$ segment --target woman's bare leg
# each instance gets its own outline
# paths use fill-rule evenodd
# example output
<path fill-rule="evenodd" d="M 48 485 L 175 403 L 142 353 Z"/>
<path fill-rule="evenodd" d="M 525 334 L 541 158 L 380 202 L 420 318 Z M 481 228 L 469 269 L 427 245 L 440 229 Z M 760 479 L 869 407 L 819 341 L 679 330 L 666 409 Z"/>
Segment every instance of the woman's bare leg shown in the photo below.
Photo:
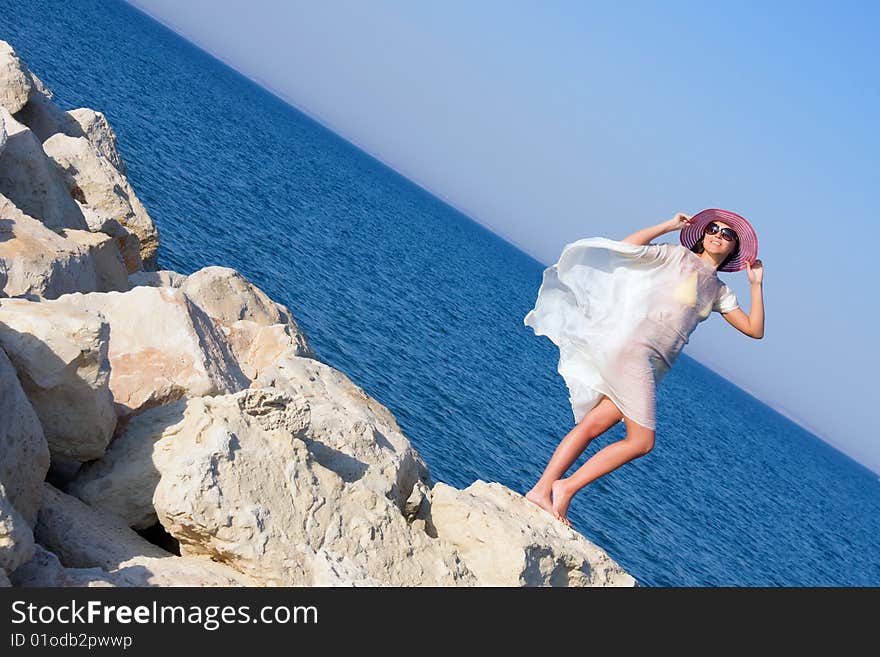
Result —
<path fill-rule="evenodd" d="M 565 437 L 557 447 L 541 478 L 524 497 L 553 514 L 551 492 L 553 482 L 559 479 L 577 459 L 593 439 L 621 420 L 622 415 L 618 408 L 608 397 L 603 395 L 600 400 Z"/>
<path fill-rule="evenodd" d="M 627 433 L 625 438 L 608 445 L 596 453 L 568 478 L 556 480 L 551 486 L 552 500 L 552 514 L 570 527 L 566 514 L 571 498 L 582 488 L 591 482 L 624 464 L 651 451 L 654 445 L 655 431 L 633 421 L 629 417 L 624 417 Z"/>

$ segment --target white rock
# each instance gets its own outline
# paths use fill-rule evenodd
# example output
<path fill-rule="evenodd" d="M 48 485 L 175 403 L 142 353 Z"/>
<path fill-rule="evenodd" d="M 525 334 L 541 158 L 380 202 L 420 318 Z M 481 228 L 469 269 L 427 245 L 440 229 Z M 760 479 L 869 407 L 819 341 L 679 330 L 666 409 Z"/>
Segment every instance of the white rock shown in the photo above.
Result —
<path fill-rule="evenodd" d="M 95 508 L 118 516 L 134 529 L 144 529 L 156 524 L 157 518 L 153 503 L 153 495 L 160 479 L 160 474 L 154 463 L 154 445 L 165 433 L 172 435 L 183 418 L 187 402 L 181 400 L 147 410 L 131 419 L 126 425 L 124 430 L 110 445 L 103 457 L 90 463 L 83 464 L 68 486 L 68 492 Z"/>
<path fill-rule="evenodd" d="M 62 176 L 51 159 L 47 157 L 37 138 L 30 129 L 13 118 L 4 108 L 0 108 L 7 134 L 6 144 L 0 155 L 0 193 L 7 197 L 23 212 L 37 219 L 51 229 L 63 228 L 87 229 L 85 218 L 69 192 Z"/>
<path fill-rule="evenodd" d="M 311 413 L 309 437 L 314 439 L 316 457 L 326 467 L 342 471 L 348 469 L 344 462 L 364 464 L 370 466 L 366 479 L 375 491 L 392 499 L 402 512 L 417 481 L 430 479 L 427 466 L 403 433 L 394 416 L 386 407 L 370 396 L 342 372 L 322 362 L 309 358 L 288 356 L 280 359 L 263 371 L 252 387 L 273 387 L 285 391 L 293 397 L 301 397 L 309 401 Z"/>
<path fill-rule="evenodd" d="M 97 314 L 84 311 L 65 303 L 28 301 L 19 299 L 0 300 L 0 342 L 16 369 L 23 388 L 42 425 L 53 458 L 81 461 L 96 459 L 102 455 L 113 433 L 116 423 L 112 394 L 109 387 L 110 363 L 108 356 L 109 325 Z"/>
<path fill-rule="evenodd" d="M 93 262 L 97 278 L 97 291 L 101 292 L 114 291 L 126 291 L 130 289 L 131 285 L 128 279 L 128 272 L 117 242 L 108 234 L 68 229 L 60 232 L 63 237 L 87 250 Z"/>
<path fill-rule="evenodd" d="M 112 237 L 121 255 L 128 274 L 142 273 L 143 264 L 140 253 L 140 240 L 118 222 L 100 209 L 93 206 L 88 206 L 76 201 L 84 216 L 91 232 L 100 232 Z M 133 285 L 129 284 L 127 289 Z"/>
<path fill-rule="evenodd" d="M 89 292 L 97 290 L 98 278 L 92 258 L 86 249 L 50 230 L 39 221 L 23 213 L 7 198 L 0 193 L 0 269 L 6 275 L 2 290 L 8 296 L 44 297 L 50 300 L 71 292 Z"/>
<path fill-rule="evenodd" d="M 327 562 L 314 563 L 317 547 L 348 558 L 344 574 L 347 580 L 375 580 L 394 585 L 444 585 L 470 583 L 474 580 L 447 546 L 410 527 L 393 501 L 380 491 L 389 489 L 389 482 L 375 486 L 375 480 L 382 477 L 367 465 L 320 444 L 308 434 L 308 406 L 275 390 L 250 390 L 229 396 L 191 400 L 183 421 L 174 434 L 157 441 L 154 456 L 161 478 L 153 499 L 161 524 L 180 541 L 182 552 L 209 556 L 266 582 L 288 585 L 315 585 L 315 573 L 326 573 Z"/>
<path fill-rule="evenodd" d="M 306 544 L 301 544 L 297 547 L 305 554 L 310 568 L 309 579 L 311 586 L 328 587 L 378 587 L 387 586 L 388 583 L 366 575 L 360 567 L 348 556 L 322 547 L 316 550 Z"/>
<path fill-rule="evenodd" d="M 107 467 L 88 465 L 71 488 L 94 505 L 114 510 L 131 522 L 150 523 L 147 513 L 150 498 L 164 528 L 180 542 L 182 554 L 210 557 L 269 585 L 430 585 L 473 584 L 475 580 L 446 545 L 409 525 L 389 493 L 396 485 L 386 480 L 386 473 L 323 444 L 310 435 L 309 403 L 272 389 L 251 389 L 231 395 L 186 400 L 182 420 L 178 408 L 154 409 L 131 421 L 132 430 L 117 437 L 107 454 Z M 129 490 L 145 488 L 139 501 L 122 491 L 127 481 Z M 152 444 L 152 454 L 146 456 L 143 443 Z M 124 495 L 130 510 L 120 509 Z M 160 477 L 153 490 L 151 486 L 157 472 Z M 374 443 L 375 451 L 388 448 Z"/>
<path fill-rule="evenodd" d="M 252 379 L 272 360 L 285 355 L 315 357 L 306 337 L 287 308 L 273 301 L 261 290 L 234 269 L 212 265 L 187 276 L 180 284 L 181 290 L 197 305 L 223 327 L 233 346 L 241 364 L 253 373 L 248 377 Z"/>
<path fill-rule="evenodd" d="M 95 207 L 117 221 L 140 239 L 141 255 L 146 268 L 155 269 L 159 240 L 158 232 L 145 208 L 124 176 L 105 158 L 100 155 L 85 137 L 72 137 L 62 133 L 58 133 L 48 138 L 43 144 L 43 149 L 64 174 L 64 178 L 71 195 L 84 205 Z"/>
<path fill-rule="evenodd" d="M 159 271 L 140 271 L 129 274 L 129 280 L 132 286 L 167 287 L 180 288 L 188 276 L 169 270 L 161 270 Z"/>
<path fill-rule="evenodd" d="M 182 397 L 220 394 L 240 390 L 249 383 L 239 369 L 222 336 L 213 323 L 177 289 L 138 287 L 124 294 L 115 293 L 84 295 L 77 301 L 83 307 L 102 313 L 111 324 L 110 349 L 111 374 L 110 385 L 120 415 L 137 412 L 147 407 L 164 404 Z"/>
<path fill-rule="evenodd" d="M 63 564 L 69 568 L 91 568 L 96 566 L 108 570 L 118 567 L 120 563 L 139 556 L 161 558 L 168 556 L 166 551 L 146 541 L 111 514 L 103 513 L 86 505 L 74 497 L 63 493 L 49 484 L 43 484 L 42 504 L 34 533 L 39 543 L 56 554 Z"/>
<path fill-rule="evenodd" d="M 78 108 L 67 112 L 68 116 L 72 118 L 79 128 L 81 133 L 77 134 L 69 127 L 67 133 L 73 136 L 85 136 L 101 156 L 105 158 L 124 176 L 126 175 L 126 167 L 117 150 L 117 138 L 103 113 L 87 108 Z"/>
<path fill-rule="evenodd" d="M 117 586 L 108 572 L 100 568 L 65 568 L 61 563 L 56 555 L 37 544 L 32 558 L 9 575 L 13 586 L 20 587 L 107 587 Z"/>
<path fill-rule="evenodd" d="M 55 105 L 52 93 L 33 72 L 21 65 L 21 72 L 27 79 L 27 84 L 30 90 L 26 105 L 14 118 L 29 128 L 41 144 L 53 135 L 60 133 L 74 138 L 83 137 L 88 141 L 97 156 L 106 160 L 124 177 L 126 173 L 125 165 L 118 152 L 116 136 L 103 113 L 87 108 L 80 108 L 65 112 Z M 85 217 L 89 230 L 104 232 L 114 238 L 130 273 L 140 270 L 143 266 L 140 254 L 140 242 L 136 235 L 128 231 L 99 208 L 78 204 Z M 0 140 L 0 152 L 5 141 L 4 135 Z M 0 127 L 4 124 L 0 115 Z M 0 128 L 0 135 L 6 134 Z M 0 63 L 4 59 L 0 53 Z M 4 46 L 0 46 L 1 54 Z"/>
<path fill-rule="evenodd" d="M 275 385 L 286 390 L 293 398 L 306 398 L 310 406 L 309 434 L 305 437 L 314 458 L 324 466 L 341 474 L 346 478 L 355 478 L 364 473 L 363 482 L 377 493 L 392 500 L 404 513 L 415 488 L 429 478 L 427 467 L 400 429 L 393 415 L 342 373 L 323 363 L 311 359 L 294 357 L 280 360 L 271 366 L 261 381 L 268 387 Z M 134 528 L 145 528 L 157 522 L 152 499 L 159 477 L 153 446 L 164 434 L 176 435 L 186 405 L 178 403 L 151 409 L 132 419 L 100 460 L 83 465 L 69 490 L 91 505 L 102 508 L 123 517 Z M 277 325 L 258 329 L 268 331 L 283 327 Z M 407 512 L 413 517 L 418 504 Z"/>
<path fill-rule="evenodd" d="M 4 487 L 0 482 L 0 570 L 10 573 L 31 558 L 34 552 L 34 543 L 31 529 L 9 500 Z"/>
<path fill-rule="evenodd" d="M 38 140 L 42 143 L 50 136 L 58 132 L 65 132 L 71 128 L 79 132 L 79 127 L 73 119 L 53 102 L 53 94 L 33 72 L 27 71 L 32 81 L 32 88 L 26 105 L 15 115 L 16 119 L 31 129 Z"/>
<path fill-rule="evenodd" d="M 263 586 L 263 584 L 233 569 L 206 559 L 167 555 L 161 558 L 151 557 L 135 557 L 119 564 L 119 567 L 109 572 L 118 586 L 194 587 L 236 587 L 241 586 L 250 587 Z"/>
<path fill-rule="evenodd" d="M 35 91 L 40 93 L 48 99 L 53 101 L 54 97 L 53 92 L 44 84 L 40 78 L 38 78 L 34 72 L 28 69 L 28 72 L 31 78 L 33 85 L 32 95 Z"/>
<path fill-rule="evenodd" d="M 202 311 L 192 304 L 180 290 L 166 287 L 158 288 L 140 286 L 125 292 L 70 294 L 41 304 L 56 306 L 66 312 L 78 309 L 99 315 L 110 324 L 108 356 L 110 364 L 109 387 L 114 399 L 117 416 L 123 417 L 188 396 L 214 395 L 240 390 L 250 385 L 233 358 L 222 334 Z"/>
<path fill-rule="evenodd" d="M 288 356 L 314 357 L 314 353 L 309 346 L 303 333 L 289 324 L 277 324 L 269 326 L 263 326 L 248 320 L 240 320 L 227 326 L 221 325 L 222 330 L 242 371 L 249 380 L 256 380 L 262 376 L 282 359 Z"/>
<path fill-rule="evenodd" d="M 98 567 L 86 568 L 67 568 L 63 566 L 57 556 L 38 544 L 34 557 L 10 575 L 12 585 L 19 587 L 100 587 L 187 586 L 191 587 L 206 586 L 254 586 L 258 584 L 227 568 L 197 559 L 168 556 L 160 557 L 135 557 L 124 562 L 118 568 L 108 571 Z"/>
<path fill-rule="evenodd" d="M 86 137 L 100 155 L 108 160 L 121 174 L 126 175 L 126 168 L 118 152 L 116 136 L 103 113 L 87 108 L 79 108 L 65 112 L 53 102 L 53 94 L 35 74 L 22 64 L 19 68 L 25 85 L 30 91 L 24 98 L 26 103 L 18 103 L 20 109 L 8 109 L 22 123 L 28 126 L 38 138 L 41 143 L 58 132 L 75 137 Z M 0 95 L 14 91 L 15 85 L 4 88 L 3 82 L 4 76 L 0 72 Z M 3 45 L 0 45 L 0 70 L 5 62 L 11 63 L 12 59 L 5 59 L 3 55 Z"/>
<path fill-rule="evenodd" d="M 30 91 L 19 110 L 8 110 L 22 123 L 28 126 L 38 138 L 41 143 L 54 134 L 61 133 L 76 137 L 86 137 L 101 156 L 106 158 L 125 176 L 125 167 L 118 153 L 115 134 L 103 114 L 88 108 L 79 108 L 66 112 L 54 103 L 54 95 L 34 73 L 22 64 L 21 69 Z"/>
<path fill-rule="evenodd" d="M 418 480 L 412 490 L 404 505 L 403 512 L 405 517 L 410 521 L 414 520 L 423 508 L 423 504 L 430 498 L 430 489 L 424 481 Z"/>
<path fill-rule="evenodd" d="M 33 85 L 28 71 L 11 46 L 5 41 L 0 41 L 0 105 L 10 113 L 14 114 L 23 108 L 26 104 Z"/>
<path fill-rule="evenodd" d="M 0 349 L 0 432 L 0 480 L 5 488 L 5 494 L 27 523 L 32 526 L 35 521 L 41 498 L 41 486 L 49 467 L 49 454 L 45 437 L 37 416 L 22 389 L 14 368 L 4 351 Z"/>
<path fill-rule="evenodd" d="M 431 489 L 430 518 L 438 536 L 457 546 L 466 564 L 479 578 L 481 585 L 499 586 L 633 586 L 637 582 L 602 550 L 573 529 L 565 527 L 548 513 L 503 485 L 478 480 L 462 491 L 439 482 Z"/>
<path fill-rule="evenodd" d="M 239 320 L 250 320 L 262 326 L 288 323 L 293 319 L 287 314 L 260 289 L 235 270 L 227 267 L 211 266 L 201 269 L 188 276 L 181 287 L 185 294 L 211 317 L 227 325 Z"/>
<path fill-rule="evenodd" d="M 79 128 L 75 121 L 56 105 L 53 101 L 54 95 L 36 74 L 29 70 L 26 66 L 22 65 L 22 70 L 27 77 L 30 90 L 23 108 L 16 112 L 10 110 L 17 120 L 31 129 L 41 143 L 50 135 L 63 130 L 67 126 Z"/>
<path fill-rule="evenodd" d="M 113 576 L 112 580 L 119 586 L 252 586 L 256 584 L 252 579 L 220 564 L 203 559 L 176 557 L 140 537 L 116 517 L 88 507 L 79 500 L 45 484 L 43 490 L 43 502 L 34 533 L 39 543 L 56 554 L 64 566 L 71 568 L 101 568 Z"/>

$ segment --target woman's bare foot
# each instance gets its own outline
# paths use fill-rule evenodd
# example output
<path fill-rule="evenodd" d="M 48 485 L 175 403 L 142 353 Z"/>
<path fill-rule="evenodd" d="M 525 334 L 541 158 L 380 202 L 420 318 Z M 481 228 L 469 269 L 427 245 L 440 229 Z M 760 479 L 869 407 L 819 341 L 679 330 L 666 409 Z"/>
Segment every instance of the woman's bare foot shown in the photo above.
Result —
<path fill-rule="evenodd" d="M 573 526 L 566 516 L 567 509 L 574 493 L 568 490 L 563 480 L 558 480 L 553 482 L 551 487 L 552 491 L 552 498 L 551 511 L 555 517 L 569 527 Z"/>
<path fill-rule="evenodd" d="M 552 504 L 549 491 L 541 491 L 536 487 L 534 487 L 524 495 L 526 499 L 542 508 L 551 514 L 553 513 Z"/>

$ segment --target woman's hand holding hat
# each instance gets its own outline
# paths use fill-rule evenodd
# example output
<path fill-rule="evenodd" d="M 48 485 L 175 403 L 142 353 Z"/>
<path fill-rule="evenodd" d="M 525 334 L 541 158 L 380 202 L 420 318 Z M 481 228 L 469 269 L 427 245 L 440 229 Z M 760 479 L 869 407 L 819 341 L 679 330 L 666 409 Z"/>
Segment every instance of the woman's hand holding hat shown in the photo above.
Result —
<path fill-rule="evenodd" d="M 678 230 L 685 226 L 690 225 L 692 216 L 679 212 L 674 215 L 674 217 L 669 221 L 670 231 Z"/>
<path fill-rule="evenodd" d="M 757 259 L 752 265 L 746 260 L 746 268 L 749 281 L 753 284 L 761 284 L 763 279 L 763 266 L 761 260 Z"/>

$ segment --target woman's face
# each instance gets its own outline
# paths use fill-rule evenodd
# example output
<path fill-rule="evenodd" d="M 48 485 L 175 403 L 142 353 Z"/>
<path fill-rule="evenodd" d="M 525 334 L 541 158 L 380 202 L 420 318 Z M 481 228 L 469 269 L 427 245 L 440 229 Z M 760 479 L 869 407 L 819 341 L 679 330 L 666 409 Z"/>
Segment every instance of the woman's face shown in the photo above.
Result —
<path fill-rule="evenodd" d="M 722 236 L 721 231 L 712 235 L 705 233 L 703 239 L 704 250 L 712 254 L 716 254 L 720 256 L 725 257 L 737 248 L 737 240 L 729 241 Z M 733 230 L 730 226 L 720 221 L 713 221 L 720 229 L 729 228 Z"/>

